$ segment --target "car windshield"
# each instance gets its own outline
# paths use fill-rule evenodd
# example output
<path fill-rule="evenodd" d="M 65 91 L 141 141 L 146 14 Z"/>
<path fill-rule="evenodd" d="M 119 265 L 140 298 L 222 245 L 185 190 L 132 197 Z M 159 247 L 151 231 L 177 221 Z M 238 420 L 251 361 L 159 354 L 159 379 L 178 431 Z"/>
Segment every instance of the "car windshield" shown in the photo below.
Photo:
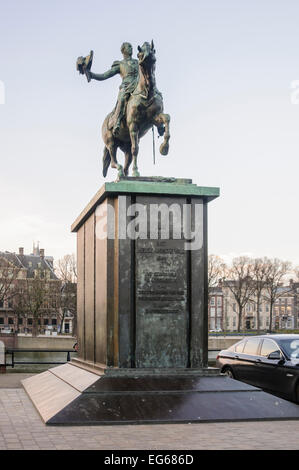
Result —
<path fill-rule="evenodd" d="M 288 356 L 292 359 L 298 359 L 299 357 L 299 339 L 289 338 L 287 339 L 283 339 L 279 340 L 279 344 L 283 347 Z"/>

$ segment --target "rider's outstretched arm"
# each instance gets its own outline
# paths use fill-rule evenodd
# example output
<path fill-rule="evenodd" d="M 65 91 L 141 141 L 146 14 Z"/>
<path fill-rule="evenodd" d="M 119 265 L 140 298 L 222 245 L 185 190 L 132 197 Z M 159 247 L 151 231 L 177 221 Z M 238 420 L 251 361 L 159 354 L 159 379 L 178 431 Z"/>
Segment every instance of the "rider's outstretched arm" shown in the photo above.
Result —
<path fill-rule="evenodd" d="M 90 78 L 100 81 L 106 80 L 107 79 L 119 73 L 120 73 L 120 67 L 119 62 L 116 62 L 112 65 L 111 69 L 102 74 L 96 74 L 92 72 L 88 72 L 90 73 Z"/>

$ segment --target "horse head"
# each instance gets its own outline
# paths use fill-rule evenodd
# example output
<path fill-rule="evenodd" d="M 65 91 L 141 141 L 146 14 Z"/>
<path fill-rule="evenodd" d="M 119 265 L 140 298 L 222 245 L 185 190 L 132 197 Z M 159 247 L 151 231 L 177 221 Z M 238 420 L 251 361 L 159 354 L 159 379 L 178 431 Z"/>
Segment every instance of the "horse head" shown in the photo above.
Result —
<path fill-rule="evenodd" d="M 152 40 L 151 43 L 145 42 L 142 46 L 142 47 L 138 46 L 138 52 L 137 56 L 139 61 L 139 65 L 144 69 L 148 69 L 153 67 L 156 61 L 154 44 Z"/>

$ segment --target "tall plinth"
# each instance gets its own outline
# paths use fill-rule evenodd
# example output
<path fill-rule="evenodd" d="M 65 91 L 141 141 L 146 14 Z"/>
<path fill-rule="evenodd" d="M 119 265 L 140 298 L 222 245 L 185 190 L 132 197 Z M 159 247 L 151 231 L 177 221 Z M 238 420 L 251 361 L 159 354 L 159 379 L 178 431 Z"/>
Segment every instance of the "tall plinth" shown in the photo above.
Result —
<path fill-rule="evenodd" d="M 78 333 L 79 355 L 77 362 L 112 374 L 127 372 L 142 373 L 151 369 L 189 371 L 207 368 L 208 313 L 207 296 L 207 203 L 219 195 L 219 189 L 199 187 L 186 180 L 145 178 L 135 179 L 126 178 L 116 183 L 106 183 L 88 205 L 72 226 L 72 231 L 77 233 L 78 285 Z"/>
<path fill-rule="evenodd" d="M 72 231 L 77 233 L 78 261 L 78 357 L 71 362 L 51 369 L 23 381 L 23 385 L 46 425 L 79 425 L 192 422 L 279 419 L 299 419 L 299 409 L 296 405 L 268 394 L 259 389 L 224 376 L 216 368 L 208 368 L 207 209 L 208 203 L 219 195 L 218 188 L 197 187 L 189 180 L 178 180 L 171 178 L 123 178 L 119 182 L 105 184 L 73 224 Z"/>

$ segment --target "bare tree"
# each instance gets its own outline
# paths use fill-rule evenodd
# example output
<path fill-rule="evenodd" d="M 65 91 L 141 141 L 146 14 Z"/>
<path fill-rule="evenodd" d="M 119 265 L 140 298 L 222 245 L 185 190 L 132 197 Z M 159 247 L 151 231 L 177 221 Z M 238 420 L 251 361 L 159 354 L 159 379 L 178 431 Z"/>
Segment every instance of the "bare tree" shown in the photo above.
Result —
<path fill-rule="evenodd" d="M 213 254 L 208 256 L 208 294 L 210 299 L 211 291 L 212 289 L 218 286 L 219 282 L 223 277 L 225 274 L 226 270 L 226 266 L 224 262 L 219 256 Z"/>
<path fill-rule="evenodd" d="M 75 283 L 66 282 L 62 285 L 60 295 L 59 313 L 58 314 L 60 321 L 61 329 L 66 317 L 69 312 L 72 316 L 73 322 L 72 334 L 76 335 L 77 323 L 77 287 Z"/>
<path fill-rule="evenodd" d="M 60 306 L 59 313 L 61 328 L 65 320 L 67 313 L 71 313 L 73 317 L 73 334 L 76 334 L 77 326 L 77 294 L 76 290 L 77 276 L 77 270 L 76 259 L 74 254 L 70 255 L 66 255 L 56 263 L 56 275 L 61 279 L 62 283 L 61 293 L 60 298 Z"/>
<path fill-rule="evenodd" d="M 20 286 L 19 292 L 16 295 L 15 299 L 14 308 L 15 312 L 18 317 L 32 317 L 32 336 L 36 336 L 39 332 L 39 321 L 45 312 L 45 305 L 48 298 L 48 290 L 45 283 L 44 279 L 37 278 L 31 279 L 25 279 Z"/>
<path fill-rule="evenodd" d="M 252 279 L 253 277 L 253 260 L 247 257 L 238 257 L 233 259 L 231 267 L 228 267 L 226 273 L 225 277 L 223 279 L 223 286 L 227 287 L 231 292 L 238 306 L 238 332 L 240 332 L 241 327 L 243 318 L 243 314 L 244 308 L 251 298 L 253 294 L 255 287 Z"/>
<path fill-rule="evenodd" d="M 62 258 L 58 260 L 55 267 L 56 275 L 60 278 L 63 283 L 76 283 L 77 281 L 77 269 L 76 258 L 74 254 L 67 254 Z"/>
<path fill-rule="evenodd" d="M 289 291 L 281 288 L 283 283 L 284 278 L 291 269 L 291 263 L 287 261 L 283 261 L 276 258 L 272 259 L 265 258 L 265 262 L 267 266 L 267 273 L 265 285 L 265 299 L 269 302 L 270 306 L 269 321 L 269 331 L 272 332 L 273 316 L 273 307 L 277 299 Z M 292 290 L 291 286 L 288 290 Z"/>
<path fill-rule="evenodd" d="M 252 301 L 256 304 L 257 318 L 257 331 L 260 332 L 260 308 L 261 304 L 265 301 L 264 293 L 265 287 L 269 273 L 269 264 L 267 258 L 257 258 L 253 260 L 252 268 L 253 284 L 254 288 Z"/>
<path fill-rule="evenodd" d="M 18 278 L 21 268 L 13 263 L 14 262 L 10 260 L 5 256 L 1 256 L 0 252 L 0 302 L 9 301 L 13 298 L 16 293 L 14 283 Z"/>
<path fill-rule="evenodd" d="M 59 297 L 61 286 L 59 282 L 48 279 L 44 276 L 44 272 L 40 268 L 35 271 L 33 278 L 26 278 L 18 283 L 18 290 L 16 293 L 14 300 L 14 310 L 17 317 L 23 317 L 32 318 L 32 336 L 36 336 L 40 331 L 39 325 L 44 314 L 57 313 L 57 309 L 59 306 Z"/>

